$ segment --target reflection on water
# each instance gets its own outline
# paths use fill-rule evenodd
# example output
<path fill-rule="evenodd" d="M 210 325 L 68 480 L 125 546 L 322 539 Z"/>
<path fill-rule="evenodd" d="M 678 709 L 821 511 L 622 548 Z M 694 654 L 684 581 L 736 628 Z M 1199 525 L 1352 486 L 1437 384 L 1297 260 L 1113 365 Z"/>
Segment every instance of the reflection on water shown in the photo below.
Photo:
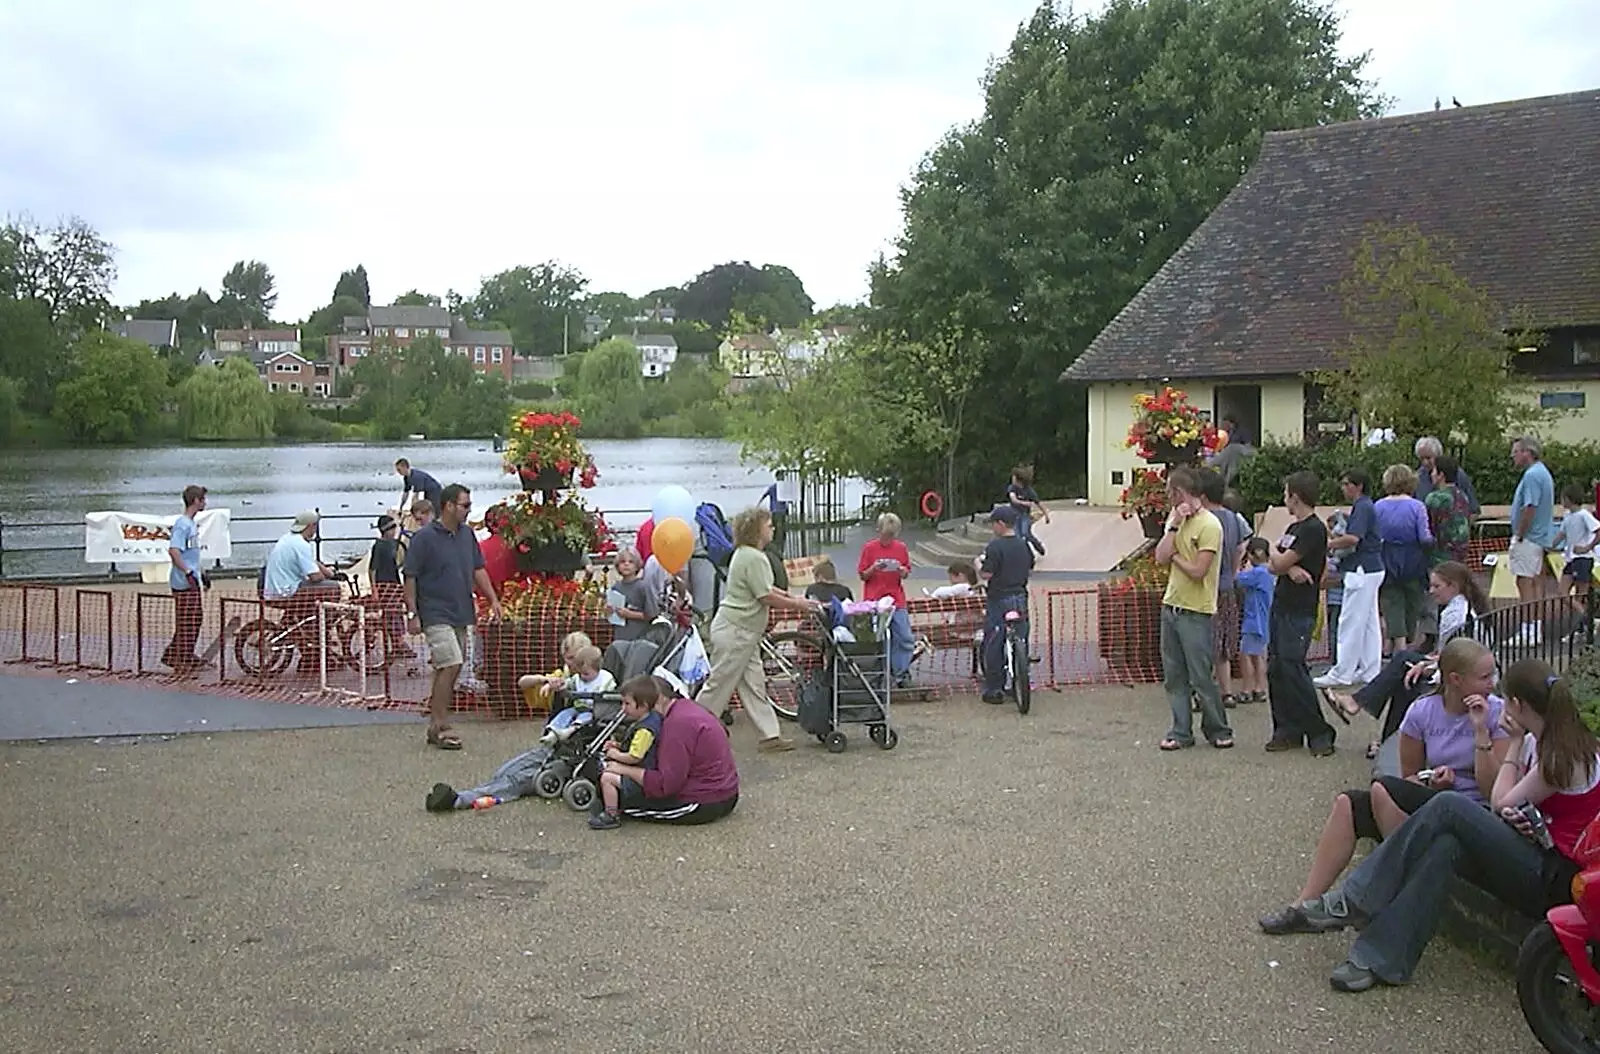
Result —
<path fill-rule="evenodd" d="M 330 518 L 323 535 L 371 538 L 372 518 L 399 499 L 400 483 L 391 465 L 401 455 L 445 484 L 460 482 L 472 489 L 477 512 L 517 489 L 487 440 L 462 440 L 397 444 L 351 443 L 288 446 L 171 446 L 146 449 L 13 451 L 0 458 L 0 524 L 5 576 L 77 573 L 88 569 L 81 557 L 83 514 L 107 510 L 169 515 L 180 511 L 180 492 L 191 482 L 208 487 L 210 507 L 231 509 L 235 565 L 258 566 L 267 545 L 285 532 L 296 512 L 314 507 Z M 740 463 L 737 443 L 705 439 L 650 439 L 630 441 L 594 440 L 588 444 L 601 473 L 598 485 L 583 496 L 619 528 L 635 528 L 646 516 L 655 491 L 671 482 L 686 487 L 697 501 L 712 501 L 729 513 L 754 502 L 774 479 L 769 469 Z M 73 546 L 77 552 L 24 556 L 11 550 L 39 546 Z M 363 543 L 329 543 L 324 555 L 342 556 L 362 550 Z M 846 509 L 859 509 L 862 487 L 846 486 Z M 68 523 L 72 527 L 27 527 L 44 523 Z"/>

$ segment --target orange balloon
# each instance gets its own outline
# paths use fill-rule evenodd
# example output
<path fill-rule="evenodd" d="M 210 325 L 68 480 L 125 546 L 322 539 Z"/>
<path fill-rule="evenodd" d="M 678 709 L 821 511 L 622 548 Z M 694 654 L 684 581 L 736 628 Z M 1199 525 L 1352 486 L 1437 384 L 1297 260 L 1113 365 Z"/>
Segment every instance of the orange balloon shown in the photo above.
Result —
<path fill-rule="evenodd" d="M 664 520 L 655 525 L 651 540 L 653 554 L 664 569 L 671 574 L 678 574 L 686 567 L 693 552 L 694 542 L 693 531 L 684 520 L 675 517 Z"/>

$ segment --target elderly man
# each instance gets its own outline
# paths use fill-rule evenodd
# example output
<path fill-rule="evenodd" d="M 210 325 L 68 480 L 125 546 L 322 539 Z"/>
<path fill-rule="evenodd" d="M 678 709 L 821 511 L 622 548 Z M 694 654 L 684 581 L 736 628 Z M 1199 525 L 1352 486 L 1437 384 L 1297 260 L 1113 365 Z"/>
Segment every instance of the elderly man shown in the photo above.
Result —
<path fill-rule="evenodd" d="M 331 570 L 317 559 L 312 541 L 317 532 L 320 517 L 317 512 L 308 510 L 297 516 L 290 531 L 276 542 L 268 557 L 262 578 L 262 597 L 285 608 L 289 619 L 298 622 L 316 614 L 318 601 L 339 602 L 342 598 L 342 591 Z M 300 672 L 309 674 L 317 668 L 318 643 L 316 629 L 308 624 L 299 631 Z"/>
<path fill-rule="evenodd" d="M 1512 460 L 1523 472 L 1513 497 L 1511 513 L 1512 538 L 1508 557 L 1525 613 L 1519 641 L 1530 646 L 1540 643 L 1542 624 L 1532 604 L 1540 595 L 1540 580 L 1546 565 L 1546 552 L 1554 546 L 1557 537 L 1553 516 L 1555 493 L 1553 478 L 1541 459 L 1543 446 L 1536 437 L 1522 436 L 1512 443 Z"/>
<path fill-rule="evenodd" d="M 1428 494 L 1434 488 L 1433 477 L 1437 461 L 1444 453 L 1441 441 L 1437 437 L 1425 436 L 1417 440 L 1414 450 L 1418 463 L 1418 484 L 1414 497 L 1425 502 Z M 1457 464 L 1456 477 L 1450 481 L 1467 500 L 1470 515 L 1474 517 L 1480 515 L 1481 509 L 1471 478 L 1464 468 Z"/>

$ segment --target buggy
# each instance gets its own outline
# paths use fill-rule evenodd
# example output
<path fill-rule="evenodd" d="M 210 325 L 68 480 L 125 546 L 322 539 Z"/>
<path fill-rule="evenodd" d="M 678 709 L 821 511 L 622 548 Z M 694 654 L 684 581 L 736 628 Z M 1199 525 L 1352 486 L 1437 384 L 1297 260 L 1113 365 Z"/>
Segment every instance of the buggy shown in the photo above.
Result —
<path fill-rule="evenodd" d="M 843 612 L 838 607 L 822 616 L 824 633 L 817 639 L 824 649 L 824 663 L 812 670 L 800 689 L 797 719 L 803 731 L 814 736 L 832 753 L 844 752 L 849 742 L 841 726 L 847 724 L 867 724 L 869 738 L 882 750 L 893 750 L 898 743 L 898 734 L 892 725 L 891 710 L 894 681 L 890 659 L 889 619 L 893 613 L 881 611 L 848 617 L 848 633 L 835 631 Z"/>

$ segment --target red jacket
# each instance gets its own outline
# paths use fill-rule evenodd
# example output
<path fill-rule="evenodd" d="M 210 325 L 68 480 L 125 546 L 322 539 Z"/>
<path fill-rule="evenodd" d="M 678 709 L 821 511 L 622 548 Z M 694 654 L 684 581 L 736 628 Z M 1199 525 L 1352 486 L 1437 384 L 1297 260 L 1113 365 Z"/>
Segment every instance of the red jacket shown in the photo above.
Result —
<path fill-rule="evenodd" d="M 887 543 L 875 537 L 863 546 L 858 564 L 858 573 L 863 579 L 862 599 L 868 601 L 874 601 L 886 596 L 893 597 L 896 608 L 905 608 L 907 604 L 903 579 L 899 571 L 867 571 L 871 566 L 881 559 L 892 559 L 909 569 L 911 563 L 908 548 L 899 538 Z"/>

